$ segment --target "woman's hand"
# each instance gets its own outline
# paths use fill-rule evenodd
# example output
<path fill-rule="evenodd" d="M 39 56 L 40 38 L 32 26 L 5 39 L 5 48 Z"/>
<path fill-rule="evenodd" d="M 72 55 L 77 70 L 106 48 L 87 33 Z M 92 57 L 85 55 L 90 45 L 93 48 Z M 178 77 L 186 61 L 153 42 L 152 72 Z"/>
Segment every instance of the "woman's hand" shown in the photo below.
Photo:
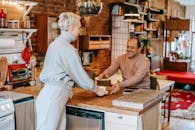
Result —
<path fill-rule="evenodd" d="M 113 88 L 111 92 L 109 93 L 112 94 L 116 94 L 120 91 L 121 85 L 120 87 L 120 83 L 118 83 L 112 86 L 112 88 Z"/>
<path fill-rule="evenodd" d="M 97 87 L 96 94 L 96 95 L 101 96 L 107 95 L 108 94 L 108 90 L 107 92 L 106 87 Z"/>

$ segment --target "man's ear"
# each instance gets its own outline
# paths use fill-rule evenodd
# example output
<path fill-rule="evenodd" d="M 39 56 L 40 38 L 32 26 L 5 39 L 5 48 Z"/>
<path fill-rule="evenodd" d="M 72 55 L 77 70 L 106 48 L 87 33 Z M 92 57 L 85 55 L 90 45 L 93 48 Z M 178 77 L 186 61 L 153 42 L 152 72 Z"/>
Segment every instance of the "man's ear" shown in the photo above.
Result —
<path fill-rule="evenodd" d="M 138 53 L 141 53 L 142 50 L 144 45 L 142 43 L 141 45 L 138 49 Z"/>

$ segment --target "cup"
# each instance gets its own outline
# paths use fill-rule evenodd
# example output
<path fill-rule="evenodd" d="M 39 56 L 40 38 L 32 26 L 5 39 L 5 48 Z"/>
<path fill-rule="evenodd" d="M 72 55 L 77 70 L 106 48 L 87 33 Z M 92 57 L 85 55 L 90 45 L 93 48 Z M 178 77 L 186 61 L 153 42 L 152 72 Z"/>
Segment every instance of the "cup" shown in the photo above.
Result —
<path fill-rule="evenodd" d="M 104 86 L 97 86 L 104 91 L 106 91 L 106 87 Z"/>

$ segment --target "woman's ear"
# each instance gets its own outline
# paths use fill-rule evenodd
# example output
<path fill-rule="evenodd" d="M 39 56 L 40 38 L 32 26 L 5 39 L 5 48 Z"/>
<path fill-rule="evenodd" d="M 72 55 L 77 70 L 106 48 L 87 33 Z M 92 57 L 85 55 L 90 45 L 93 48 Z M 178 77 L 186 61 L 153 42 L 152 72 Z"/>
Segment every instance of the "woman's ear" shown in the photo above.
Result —
<path fill-rule="evenodd" d="M 68 32 L 72 33 L 74 28 L 72 25 L 69 25 L 68 30 Z"/>

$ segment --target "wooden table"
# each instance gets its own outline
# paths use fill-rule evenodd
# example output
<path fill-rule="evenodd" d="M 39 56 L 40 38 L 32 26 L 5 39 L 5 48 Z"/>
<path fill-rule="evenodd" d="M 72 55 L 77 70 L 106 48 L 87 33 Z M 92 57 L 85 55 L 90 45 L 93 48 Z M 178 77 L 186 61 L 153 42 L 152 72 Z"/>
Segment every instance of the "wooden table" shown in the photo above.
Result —
<path fill-rule="evenodd" d="M 174 87 L 175 81 L 170 80 L 166 80 L 158 79 L 157 80 L 159 86 L 159 90 L 163 92 L 169 91 L 169 95 L 167 96 L 169 96 L 168 105 L 168 123 L 170 121 L 170 117 L 171 103 L 172 91 Z M 164 114 L 165 116 L 165 112 L 164 110 Z"/>

